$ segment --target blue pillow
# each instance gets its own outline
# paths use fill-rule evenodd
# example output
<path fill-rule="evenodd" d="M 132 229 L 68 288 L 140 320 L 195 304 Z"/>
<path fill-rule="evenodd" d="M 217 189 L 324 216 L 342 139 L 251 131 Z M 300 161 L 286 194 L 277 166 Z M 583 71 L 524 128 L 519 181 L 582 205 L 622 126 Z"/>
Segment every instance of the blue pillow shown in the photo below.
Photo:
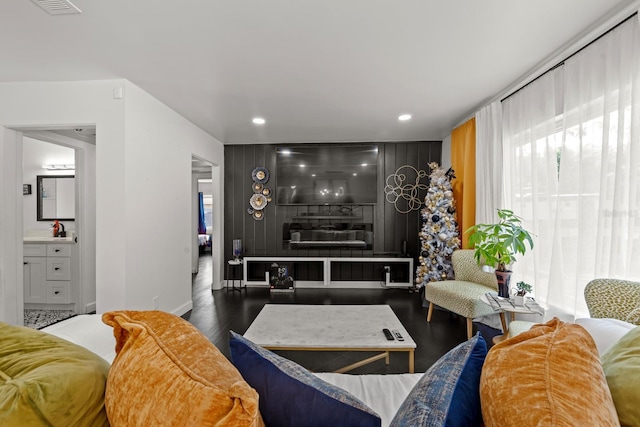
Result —
<path fill-rule="evenodd" d="M 476 336 L 452 349 L 431 366 L 414 387 L 400 407 L 390 425 L 391 427 L 400 426 L 482 426 L 482 419 L 479 388 L 481 371 L 487 352 L 487 344 L 479 333 Z"/>
<path fill-rule="evenodd" d="M 266 425 L 282 427 L 293 426 L 316 426 L 320 427 L 333 426 L 381 426 L 381 419 L 372 409 L 347 391 L 326 382 L 311 373 L 301 366 L 268 350 L 264 349 L 230 330 L 230 348 L 232 361 L 243 377 L 259 394 L 259 409 Z"/>

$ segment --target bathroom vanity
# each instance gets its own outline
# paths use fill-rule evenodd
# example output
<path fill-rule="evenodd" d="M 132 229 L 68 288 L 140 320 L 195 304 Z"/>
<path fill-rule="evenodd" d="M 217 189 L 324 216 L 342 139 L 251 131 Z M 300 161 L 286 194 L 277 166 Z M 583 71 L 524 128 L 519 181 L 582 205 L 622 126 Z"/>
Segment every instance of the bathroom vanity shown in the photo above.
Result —
<path fill-rule="evenodd" d="M 24 279 L 24 298 L 25 308 L 70 309 L 75 309 L 74 290 L 77 285 L 74 286 L 74 273 L 77 269 L 77 257 L 75 253 L 75 240 L 71 237 L 62 238 L 44 237 L 24 237 L 23 261 Z"/>

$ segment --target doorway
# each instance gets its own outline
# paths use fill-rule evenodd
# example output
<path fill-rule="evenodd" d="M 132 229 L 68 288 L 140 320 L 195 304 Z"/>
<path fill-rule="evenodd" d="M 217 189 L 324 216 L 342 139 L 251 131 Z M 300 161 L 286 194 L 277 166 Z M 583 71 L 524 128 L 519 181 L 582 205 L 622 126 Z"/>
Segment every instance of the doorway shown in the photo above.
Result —
<path fill-rule="evenodd" d="M 32 241 L 41 237 L 52 237 L 50 214 L 46 215 L 47 221 L 38 212 L 39 201 L 51 203 L 60 198 L 45 192 L 46 199 L 40 200 L 43 196 L 39 190 L 37 176 L 74 176 L 70 199 L 75 200 L 71 212 L 54 216 L 64 215 L 65 219 L 59 221 L 70 241 L 68 245 L 69 251 L 69 282 L 64 278 L 59 282 L 48 282 L 48 285 L 58 285 L 69 292 L 68 299 L 46 299 L 34 302 L 29 297 L 23 286 L 18 290 L 24 292 L 24 309 L 29 311 L 31 324 L 27 324 L 27 316 L 25 316 L 25 325 L 40 328 L 74 314 L 81 314 L 94 312 L 96 308 L 96 296 L 95 191 L 95 149 L 96 133 L 95 126 L 87 126 L 80 128 L 40 129 L 19 129 L 22 133 L 22 143 L 23 165 L 22 169 L 23 183 L 31 186 L 31 195 L 24 194 L 22 206 L 23 227 L 23 236 L 30 236 Z M 28 273 L 25 269 L 24 285 L 28 285 Z M 23 267 L 28 254 L 25 249 Z M 55 243 L 46 242 L 45 247 Z M 61 192 L 62 186 L 58 186 Z"/>
<path fill-rule="evenodd" d="M 211 289 L 213 282 L 214 272 L 213 263 L 213 256 L 215 244 L 215 240 L 220 238 L 213 233 L 213 164 L 192 154 L 192 205 L 193 231 L 192 266 L 192 283 L 206 281 Z"/>

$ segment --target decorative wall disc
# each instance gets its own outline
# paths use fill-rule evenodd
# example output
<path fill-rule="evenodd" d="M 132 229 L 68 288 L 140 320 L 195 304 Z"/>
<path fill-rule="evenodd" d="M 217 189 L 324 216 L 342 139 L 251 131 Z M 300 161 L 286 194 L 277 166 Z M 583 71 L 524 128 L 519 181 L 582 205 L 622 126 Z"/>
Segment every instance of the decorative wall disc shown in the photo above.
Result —
<path fill-rule="evenodd" d="M 255 210 L 262 210 L 267 204 L 267 199 L 263 194 L 257 193 L 259 194 L 255 194 L 251 197 L 250 202 L 251 207 Z"/>
<path fill-rule="evenodd" d="M 252 179 L 256 182 L 261 183 L 263 184 L 267 182 L 269 178 L 269 173 L 267 169 L 263 167 L 256 167 L 252 172 Z"/>
<path fill-rule="evenodd" d="M 263 184 L 258 182 L 254 182 L 252 185 L 252 190 L 253 188 L 254 193 L 260 193 L 262 190 L 263 192 Z"/>
<path fill-rule="evenodd" d="M 269 196 L 271 191 L 269 188 L 263 188 L 262 190 L 262 194 L 266 196 Z"/>
<path fill-rule="evenodd" d="M 253 213 L 253 218 L 256 220 L 262 220 L 264 217 L 263 211 L 259 210 Z"/>
<path fill-rule="evenodd" d="M 252 207 L 248 207 L 250 208 L 247 208 L 247 213 L 251 215 L 253 215 L 254 211 L 255 212 L 253 208 Z"/>

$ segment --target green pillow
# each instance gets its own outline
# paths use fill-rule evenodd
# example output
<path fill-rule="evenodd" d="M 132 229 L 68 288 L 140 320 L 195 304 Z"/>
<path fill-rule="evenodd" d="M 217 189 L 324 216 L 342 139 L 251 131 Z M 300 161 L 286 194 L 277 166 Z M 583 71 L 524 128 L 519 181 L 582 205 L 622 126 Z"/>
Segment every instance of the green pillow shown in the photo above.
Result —
<path fill-rule="evenodd" d="M 620 422 L 622 426 L 640 426 L 640 326 L 631 330 L 603 354 L 601 359 L 606 378 L 614 401 Z"/>
<path fill-rule="evenodd" d="M 104 395 L 109 366 L 105 360 L 84 348 L 44 332 L 0 322 L 0 426 L 109 426 L 104 407 Z"/>

